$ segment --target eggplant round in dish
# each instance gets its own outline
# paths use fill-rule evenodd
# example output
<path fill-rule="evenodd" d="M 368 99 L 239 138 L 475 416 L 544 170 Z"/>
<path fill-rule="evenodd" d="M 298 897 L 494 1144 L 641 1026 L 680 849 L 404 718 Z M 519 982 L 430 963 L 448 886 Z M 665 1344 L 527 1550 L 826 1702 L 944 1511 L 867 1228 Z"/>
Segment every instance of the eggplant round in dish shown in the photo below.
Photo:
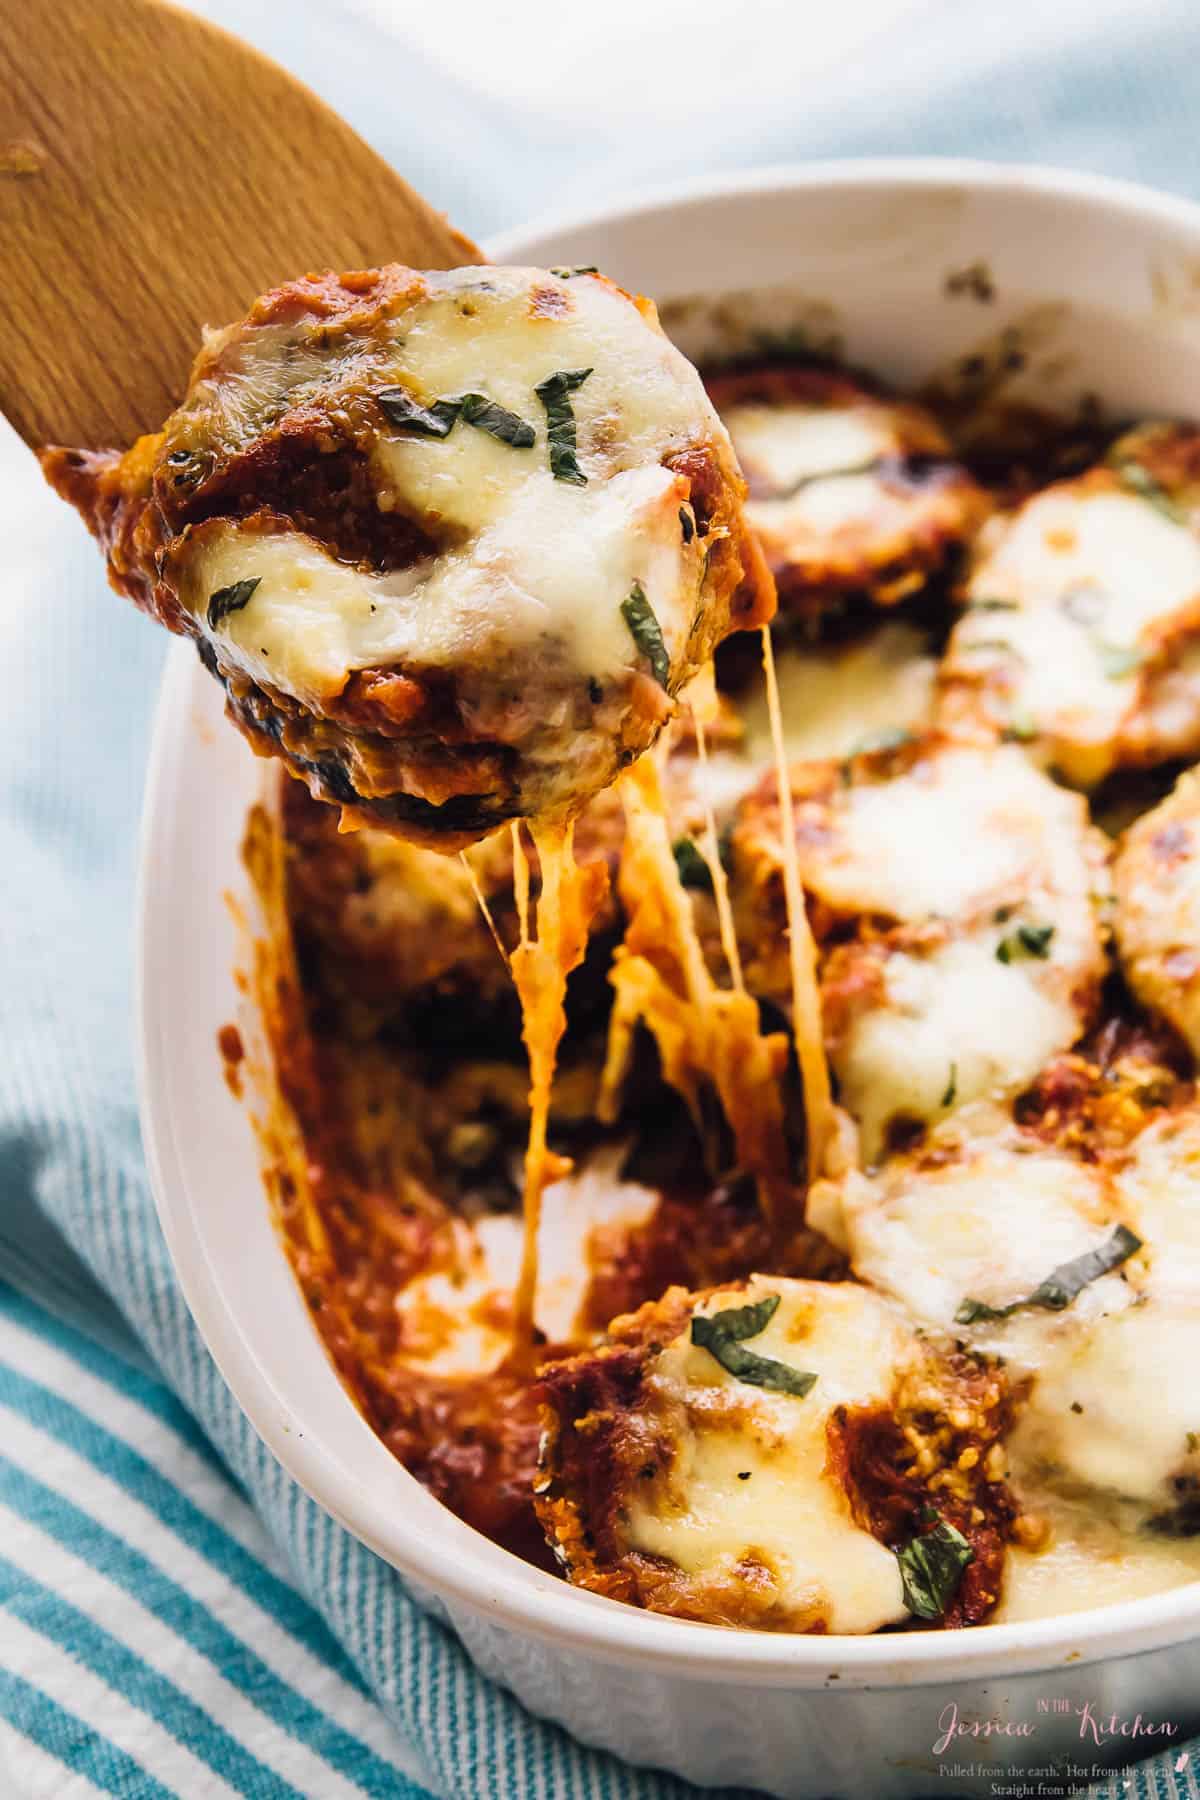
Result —
<path fill-rule="evenodd" d="M 959 460 L 935 415 L 915 401 L 896 399 L 862 377 L 842 370 L 766 361 L 709 376 L 708 389 L 729 430 L 749 486 L 747 513 L 777 581 L 782 611 L 810 620 L 849 595 L 867 595 L 875 605 L 891 606 L 920 593 L 952 563 L 989 508 L 986 494 Z"/>
<path fill-rule="evenodd" d="M 695 372 L 659 329 L 654 308 L 592 271 L 480 268 L 428 274 L 394 265 L 374 272 L 306 277 L 265 294 L 242 321 L 205 337 L 184 402 L 160 431 L 122 453 L 48 450 L 42 462 L 56 489 L 78 506 L 105 549 L 112 583 L 173 630 L 188 635 L 226 691 L 229 714 L 247 737 L 349 815 L 449 849 L 477 839 L 507 819 L 569 816 L 653 742 L 675 709 L 675 698 L 731 628 L 758 623 L 773 609 L 771 583 L 741 514 L 744 488 L 727 436 Z"/>

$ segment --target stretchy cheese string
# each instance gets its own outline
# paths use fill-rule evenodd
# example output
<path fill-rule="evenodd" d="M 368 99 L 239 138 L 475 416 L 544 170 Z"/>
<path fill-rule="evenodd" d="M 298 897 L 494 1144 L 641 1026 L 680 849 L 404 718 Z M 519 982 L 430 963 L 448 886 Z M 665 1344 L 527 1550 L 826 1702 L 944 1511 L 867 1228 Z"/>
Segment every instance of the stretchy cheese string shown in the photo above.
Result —
<path fill-rule="evenodd" d="M 807 1132 L 807 1153 L 809 1181 L 820 1176 L 833 1127 L 833 1103 L 825 1054 L 815 945 L 808 921 L 796 847 L 792 795 L 787 765 L 778 683 L 769 626 L 761 627 L 762 654 L 778 791 L 782 857 L 793 1003 L 793 1033 L 802 1080 Z"/>
<path fill-rule="evenodd" d="M 510 967 L 509 955 L 501 939 L 491 911 L 474 869 L 464 848 L 459 854 L 461 862 L 466 872 L 475 899 L 497 949 L 506 967 Z"/>
<path fill-rule="evenodd" d="M 693 717 L 701 779 L 704 825 L 700 847 L 711 876 L 722 944 L 734 989 L 739 992 L 744 991 L 744 977 L 734 923 L 727 876 L 721 857 L 715 818 L 708 781 L 708 757 L 704 721 L 693 708 Z"/>
<path fill-rule="evenodd" d="M 558 1049 L 566 1027 L 565 1001 L 567 978 L 585 955 L 590 923 L 607 887 L 607 873 L 603 865 L 591 864 L 580 870 L 573 855 L 573 826 L 559 823 L 530 827 L 541 870 L 536 939 L 529 938 L 529 865 L 518 827 L 513 829 L 514 885 L 521 938 L 510 963 L 522 1010 L 522 1031 L 530 1067 L 530 1121 L 524 1172 L 522 1261 L 514 1301 L 513 1360 L 528 1365 L 535 1361 L 534 1320 L 542 1198 L 546 1185 L 570 1172 L 571 1163 L 548 1149 L 547 1138 L 550 1101 Z"/>
<path fill-rule="evenodd" d="M 521 837 L 521 828 L 519 820 L 513 820 L 510 826 L 513 860 L 514 897 L 518 916 L 519 938 L 520 948 L 527 949 L 529 944 L 529 914 L 530 872 Z"/>
<path fill-rule="evenodd" d="M 664 1080 L 685 1099 L 703 1141 L 708 1135 L 703 1098 L 706 1086 L 715 1092 L 734 1139 L 738 1167 L 755 1178 L 765 1212 L 775 1214 L 790 1188 L 781 1083 L 787 1060 L 787 1039 L 781 1034 L 763 1035 L 756 1001 L 747 992 L 720 988 L 708 969 L 696 930 L 691 900 L 679 877 L 655 761 L 647 755 L 619 778 L 627 826 L 620 864 L 620 892 L 627 919 L 624 941 L 616 951 L 610 977 L 615 995 L 597 1110 L 601 1121 L 613 1123 L 619 1113 L 621 1092 L 630 1064 L 637 1025 L 644 1024 L 656 1041 Z"/>

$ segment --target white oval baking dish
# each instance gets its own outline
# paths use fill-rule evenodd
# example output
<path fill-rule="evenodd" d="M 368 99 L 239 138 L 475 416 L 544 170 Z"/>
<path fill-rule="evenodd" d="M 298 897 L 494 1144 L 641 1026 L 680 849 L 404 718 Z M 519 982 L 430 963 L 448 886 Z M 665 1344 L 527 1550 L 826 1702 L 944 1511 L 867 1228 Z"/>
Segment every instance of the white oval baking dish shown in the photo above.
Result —
<path fill-rule="evenodd" d="M 1087 1614 L 952 1633 L 829 1638 L 740 1633 L 635 1611 L 552 1580 L 474 1533 L 428 1496 L 382 1447 L 345 1395 L 310 1323 L 270 1224 L 248 1120 L 223 1083 L 215 1034 L 235 1013 L 235 935 L 224 894 L 245 891 L 237 845 L 262 769 L 222 719 L 219 693 L 186 644 L 175 645 L 165 675 L 147 787 L 140 915 L 141 1120 L 159 1212 L 189 1306 L 231 1389 L 281 1464 L 336 1517 L 419 1586 L 485 1669 L 535 1711 L 632 1760 L 668 1767 L 698 1783 L 749 1786 L 794 1799 L 992 1792 L 995 1780 L 1066 1759 L 1081 1767 L 1145 1751 L 1146 1741 L 1097 1746 L 1078 1710 L 1200 1725 L 1200 1584 Z M 582 220 L 562 220 L 511 234 L 490 247 L 497 260 L 594 264 L 662 302 L 744 289 L 767 295 L 762 317 L 784 310 L 839 334 L 849 357 L 907 384 L 1020 324 L 1035 392 L 1066 405 L 1089 390 L 1114 408 L 1200 415 L 1200 208 L 1134 187 L 1062 173 L 951 161 L 820 164 L 690 188 Z M 942 1742 L 952 1706 L 962 1724 L 995 1720 L 1032 1731 Z M 947 287 L 948 275 L 984 261 L 996 293 L 990 302 Z M 702 325 L 703 309 L 682 318 L 685 345 Z"/>

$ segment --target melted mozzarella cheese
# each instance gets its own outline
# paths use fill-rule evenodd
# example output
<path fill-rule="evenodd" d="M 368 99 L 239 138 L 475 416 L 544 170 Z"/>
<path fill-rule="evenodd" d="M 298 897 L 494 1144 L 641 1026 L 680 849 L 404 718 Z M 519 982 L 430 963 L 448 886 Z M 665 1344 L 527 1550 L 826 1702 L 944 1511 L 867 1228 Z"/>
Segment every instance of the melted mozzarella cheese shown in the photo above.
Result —
<path fill-rule="evenodd" d="M 865 405 L 846 408 L 748 402 L 727 407 L 722 415 L 739 458 L 752 483 L 782 493 L 804 483 L 858 469 L 900 448 L 886 409 Z"/>
<path fill-rule="evenodd" d="M 1025 608 L 1048 604 L 1062 610 L 1063 595 L 1074 595 L 1076 603 L 1064 610 L 1103 641 L 1119 647 L 1134 644 L 1145 626 L 1171 613 L 1200 593 L 1200 545 L 1188 530 L 1136 495 L 1104 489 L 1079 492 L 1065 484 L 1046 490 L 1023 506 L 970 581 L 969 598 L 1012 596 Z M 994 613 L 991 624 L 1004 632 L 1010 620 L 1004 613 Z"/>
<path fill-rule="evenodd" d="M 757 1353 L 818 1374 L 817 1384 L 804 1399 L 739 1382 L 686 1333 L 665 1348 L 646 1379 L 666 1417 L 683 1422 L 673 1443 L 669 1498 L 633 1489 L 626 1497 L 630 1547 L 668 1559 L 689 1574 L 739 1579 L 738 1569 L 748 1558 L 766 1564 L 778 1582 L 782 1605 L 826 1619 L 830 1632 L 865 1633 L 906 1618 L 896 1557 L 854 1521 L 846 1495 L 827 1464 L 826 1430 L 834 1408 L 886 1402 L 911 1346 L 911 1336 L 887 1303 L 854 1286 L 813 1284 L 761 1277 L 752 1280 L 747 1294 L 715 1294 L 699 1310 L 708 1315 L 778 1292 L 781 1305 L 751 1347 Z"/>
<path fill-rule="evenodd" d="M 1134 1142 L 1129 1159 L 1117 1178 L 1119 1189 L 1135 1229 L 1148 1248 L 1154 1292 L 1190 1294 L 1200 1302 L 1200 1112 L 1193 1110 L 1178 1114 L 1166 1114 L 1146 1128 Z"/>
<path fill-rule="evenodd" d="M 772 546 L 832 537 L 841 532 L 869 526 L 872 535 L 883 539 L 903 531 L 911 521 L 914 505 L 912 496 L 891 490 L 877 473 L 863 471 L 854 473 L 833 474 L 810 481 L 785 498 L 749 500 L 746 507 L 747 518 Z"/>
<path fill-rule="evenodd" d="M 1051 1055 L 1076 1043 L 1092 1017 L 1106 964 L 1100 907 L 1106 881 L 1104 842 L 1088 821 L 1085 802 L 1039 773 L 1016 747 L 956 745 L 933 739 L 876 774 L 855 764 L 836 782 L 822 769 L 799 770 L 794 785 L 800 799 L 796 840 L 804 888 L 841 918 L 821 972 L 825 1035 L 845 1103 L 860 1125 L 863 1151 L 873 1161 L 884 1147 L 891 1119 L 930 1121 L 970 1100 L 1012 1092 L 1033 1078 Z M 774 811 L 761 813 L 762 795 L 749 798 L 738 838 L 737 878 L 746 897 L 769 889 L 779 862 Z M 761 992 L 781 993 L 779 959 L 770 961 L 771 937 L 760 937 L 766 948 L 749 966 Z M 844 927 L 860 918 L 855 936 Z"/>
<path fill-rule="evenodd" d="M 1150 647 L 1154 634 L 1200 594 L 1200 545 L 1192 533 L 1143 499 L 1115 489 L 1081 488 L 1065 482 L 1034 497 L 990 537 L 968 585 L 968 601 L 976 601 L 953 632 L 945 668 L 948 675 L 974 679 L 1000 672 L 1010 718 L 1048 738 L 1056 762 L 1069 778 L 1090 787 L 1119 760 L 1119 741 L 1141 692 L 1139 653 Z"/>
<path fill-rule="evenodd" d="M 512 1332 L 509 1299 L 517 1284 L 522 1252 L 522 1223 L 517 1215 L 484 1216 L 472 1226 L 454 1221 L 455 1259 L 453 1266 L 416 1276 L 395 1299 L 401 1327 L 400 1360 L 431 1374 L 468 1376 L 496 1369 L 512 1352 Z M 620 1180 L 617 1172 L 625 1150 L 619 1148 L 597 1154 L 581 1169 L 547 1187 L 538 1236 L 538 1276 L 534 1311 L 537 1324 L 549 1343 L 566 1343 L 580 1337 L 580 1317 L 590 1279 L 589 1247 L 593 1232 L 602 1227 L 634 1227 L 652 1217 L 659 1195 L 639 1184 Z"/>
<path fill-rule="evenodd" d="M 1085 1332 L 1065 1333 L 1042 1367 L 1010 1443 L 1015 1471 L 1034 1480 L 1050 1480 L 1070 1491 L 1088 1488 L 1129 1499 L 1157 1512 L 1169 1511 L 1182 1497 L 1177 1481 L 1194 1481 L 1200 1473 L 1200 1404 L 1193 1373 L 1200 1364 L 1200 1317 L 1193 1294 L 1186 1300 L 1150 1292 L 1137 1304 L 1093 1322 Z"/>
<path fill-rule="evenodd" d="M 182 602 L 232 665 L 318 710 L 355 669 L 414 661 L 420 666 L 489 658 L 498 647 L 547 656 L 600 683 L 637 665 L 638 653 L 620 607 L 639 581 L 675 663 L 690 633 L 705 562 L 699 538 L 683 544 L 679 513 L 683 483 L 660 465 L 673 452 L 725 438 L 697 374 L 630 299 L 603 281 L 582 277 L 566 283 L 528 269 L 495 269 L 428 276 L 429 294 L 395 316 L 388 353 L 372 348 L 371 385 L 402 384 L 420 404 L 481 391 L 535 428 L 535 445 L 518 449 L 460 420 L 442 439 L 385 428 L 372 449 L 377 504 L 416 519 L 440 546 L 426 562 L 395 575 L 373 576 L 345 567 L 297 533 L 251 534 L 232 522 L 209 538 L 181 574 Z M 227 374 L 218 399 L 248 427 L 273 392 L 293 396 L 322 366 L 309 347 L 298 355 L 293 326 L 258 332 L 244 351 L 241 384 Z M 549 471 L 546 414 L 534 388 L 557 371 L 592 370 L 570 396 L 585 486 L 556 480 Z M 247 604 L 210 628 L 205 613 L 212 592 L 250 577 L 260 584 Z M 342 345 L 325 358 L 325 381 L 353 377 L 352 352 Z M 537 311 L 538 290 L 552 290 L 553 308 Z"/>
<path fill-rule="evenodd" d="M 892 621 L 852 645 L 807 650 L 792 644 L 777 644 L 775 651 L 787 759 L 791 761 L 844 756 L 882 732 L 920 728 L 929 721 L 937 662 L 926 652 L 926 637 L 910 625 Z M 767 767 L 772 757 L 771 734 L 764 693 L 757 685 L 738 702 L 744 730 L 743 757 L 754 766 Z"/>
<path fill-rule="evenodd" d="M 1056 927 L 1047 958 L 1020 957 L 1005 964 L 997 955 L 1000 943 L 1013 929 L 1012 920 L 955 938 L 926 954 L 892 953 L 883 964 L 880 993 L 868 989 L 860 1006 L 852 1009 L 831 1053 L 843 1101 L 859 1123 L 864 1157 L 873 1162 L 885 1147 L 888 1123 L 893 1119 L 932 1121 L 953 1107 L 1011 1092 L 1029 1082 L 1056 1052 L 1073 1045 L 1086 1022 L 1075 993 L 1080 977 L 1092 973 L 1099 954 L 1090 919 L 1077 908 L 1062 908 L 1065 925 Z M 1060 916 L 1057 908 L 1042 906 L 1047 922 Z"/>
<path fill-rule="evenodd" d="M 1129 828 L 1113 871 L 1116 897 L 1115 932 L 1122 965 L 1133 991 L 1147 1005 L 1162 1014 L 1185 1036 L 1194 1051 L 1200 1052 L 1200 779 L 1194 771 L 1183 776 L 1170 796 Z"/>
<path fill-rule="evenodd" d="M 990 1622 L 1001 1623 L 1060 1616 L 1156 1594 L 1200 1579 L 1200 1538 L 1178 1539 L 1137 1530 L 1137 1519 L 1125 1518 L 1123 1508 L 1100 1508 L 1092 1497 L 1086 1505 L 1035 1493 L 1029 1498 L 1049 1530 L 1049 1541 L 1036 1551 L 1013 1544 L 1007 1554 L 1001 1600 Z"/>
<path fill-rule="evenodd" d="M 856 405 L 823 407 L 794 403 L 745 402 L 726 407 L 723 417 L 752 488 L 746 514 L 763 538 L 769 555 L 786 561 L 793 555 L 818 556 L 835 550 L 839 541 L 858 540 L 864 549 L 903 541 L 928 503 L 918 489 L 897 488 L 880 474 L 874 465 L 903 456 L 912 445 L 913 422 L 906 412 L 865 399 Z M 927 429 L 936 443 L 937 433 L 929 421 Z M 929 448 L 921 431 L 921 448 Z"/>
<path fill-rule="evenodd" d="M 1035 883 L 1078 893 L 1086 883 L 1079 850 L 1085 820 L 1078 800 L 1041 776 L 1014 747 L 985 750 L 951 748 L 921 759 L 909 771 L 889 781 L 855 784 L 834 799 L 829 843 L 803 847 L 805 885 L 840 912 L 868 912 L 911 922 L 964 915 L 991 901 L 1024 897 Z"/>
<path fill-rule="evenodd" d="M 679 481 L 656 465 L 617 474 L 602 485 L 581 490 L 556 481 L 545 468 L 532 471 L 511 496 L 510 509 L 459 549 L 395 574 L 371 575 L 340 563 L 304 535 L 287 532 L 265 535 L 230 521 L 194 556 L 183 578 L 183 602 L 200 619 L 211 593 L 242 579 L 260 582 L 247 604 L 207 632 L 245 673 L 316 709 L 341 690 L 351 670 L 408 663 L 421 669 L 546 648 L 548 654 L 602 683 L 630 672 L 639 655 L 620 606 L 637 580 L 657 617 L 670 658 L 677 663 L 688 639 L 704 560 L 695 540 L 684 546 L 679 528 Z"/>
<path fill-rule="evenodd" d="M 430 301 L 401 317 L 395 373 L 429 399 L 480 390 L 536 427 L 539 451 L 544 451 L 545 421 L 533 389 L 554 372 L 593 368 L 592 376 L 572 392 L 581 466 L 589 479 L 636 467 L 713 436 L 716 414 L 693 367 L 628 295 L 601 278 L 578 276 L 564 283 L 535 268 L 484 268 L 426 274 Z M 538 289 L 556 290 L 568 303 L 563 311 L 537 312 L 532 303 Z M 460 455 L 454 434 L 427 444 L 440 463 L 447 448 Z M 462 487 L 472 488 L 476 470 L 467 468 Z M 488 435 L 471 430 L 469 439 Z"/>
<path fill-rule="evenodd" d="M 1132 1290 L 1116 1271 L 1090 1284 L 1061 1313 L 1028 1307 L 1002 1320 L 958 1324 L 955 1314 L 967 1298 L 997 1309 L 1032 1294 L 1055 1268 L 1102 1247 L 1110 1238 L 1119 1217 L 1107 1179 L 1098 1168 L 1000 1126 L 996 1136 L 967 1133 L 961 1158 L 935 1166 L 892 1165 L 873 1178 L 854 1172 L 822 1204 L 840 1208 L 840 1228 L 857 1276 L 901 1301 L 922 1322 L 965 1338 L 974 1349 L 1001 1356 L 1019 1369 L 1036 1369 L 1058 1339 L 1075 1335 L 1092 1319 L 1128 1306 Z M 978 1113 L 963 1122 L 994 1130 L 999 1121 Z"/>

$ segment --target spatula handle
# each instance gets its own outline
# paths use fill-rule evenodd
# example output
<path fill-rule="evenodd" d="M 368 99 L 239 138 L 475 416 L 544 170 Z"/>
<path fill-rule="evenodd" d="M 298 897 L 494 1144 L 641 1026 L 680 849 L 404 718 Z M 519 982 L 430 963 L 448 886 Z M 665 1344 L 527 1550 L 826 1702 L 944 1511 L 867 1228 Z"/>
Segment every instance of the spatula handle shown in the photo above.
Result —
<path fill-rule="evenodd" d="M 308 89 L 239 40 L 159 0 L 21 0 L 0 8 L 0 407 L 29 444 L 122 445 L 159 424 L 182 393 L 202 327 L 234 320 L 266 287 L 309 270 L 362 268 L 390 260 L 438 268 L 484 260 L 478 250 L 431 208 Z"/>

